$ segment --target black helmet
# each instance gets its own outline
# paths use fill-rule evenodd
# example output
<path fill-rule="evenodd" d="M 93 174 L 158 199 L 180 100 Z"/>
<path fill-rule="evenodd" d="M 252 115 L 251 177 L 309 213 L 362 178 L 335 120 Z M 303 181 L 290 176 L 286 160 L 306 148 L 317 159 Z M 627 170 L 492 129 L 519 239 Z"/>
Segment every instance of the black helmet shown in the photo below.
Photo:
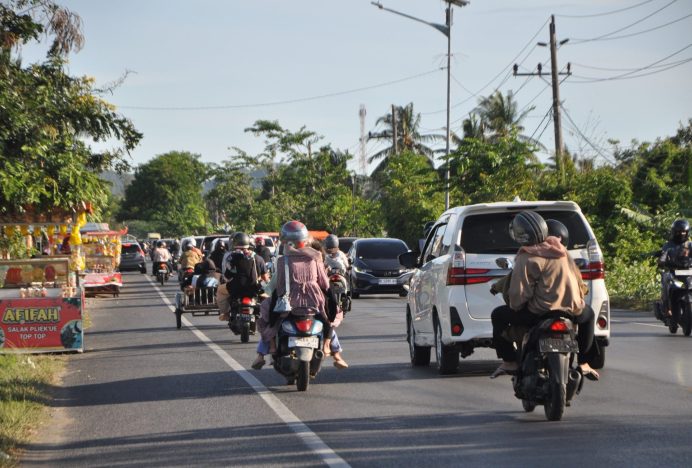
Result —
<path fill-rule="evenodd" d="M 681 244 L 687 241 L 689 237 L 690 223 L 685 219 L 677 219 L 673 224 L 671 228 L 671 237 L 672 241 L 678 244 Z"/>
<path fill-rule="evenodd" d="M 159 240 L 156 242 L 156 246 L 160 248 L 165 247 L 165 243 L 163 241 Z"/>
<path fill-rule="evenodd" d="M 339 240 L 337 236 L 333 234 L 331 234 L 326 237 L 324 241 L 324 245 L 325 249 L 329 249 L 338 248 L 339 246 Z"/>
<path fill-rule="evenodd" d="M 551 219 L 547 219 L 546 222 L 548 230 L 548 235 L 557 237 L 561 238 L 561 243 L 567 248 L 569 244 L 569 234 L 568 230 L 564 224 L 557 220 Z"/>
<path fill-rule="evenodd" d="M 533 211 L 522 211 L 515 216 L 510 225 L 510 237 L 521 245 L 526 246 L 538 244 L 544 242 L 548 234 L 548 229 L 545 220 L 537 213 Z"/>
<path fill-rule="evenodd" d="M 305 241 L 308 237 L 308 231 L 304 224 L 298 221 L 294 220 L 286 223 L 281 227 L 280 236 L 280 240 L 286 242 L 294 242 Z"/>
<path fill-rule="evenodd" d="M 246 249 L 250 247 L 250 237 L 246 234 L 242 232 L 238 232 L 233 235 L 232 241 L 232 245 L 233 249 L 237 249 L 242 248 Z"/>

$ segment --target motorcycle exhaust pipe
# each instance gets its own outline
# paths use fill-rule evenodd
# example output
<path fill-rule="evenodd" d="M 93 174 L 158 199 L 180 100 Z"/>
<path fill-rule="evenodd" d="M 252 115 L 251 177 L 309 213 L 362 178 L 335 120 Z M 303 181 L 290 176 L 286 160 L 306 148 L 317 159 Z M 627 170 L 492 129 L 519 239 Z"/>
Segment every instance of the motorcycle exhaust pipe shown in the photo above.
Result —
<path fill-rule="evenodd" d="M 578 393 L 581 388 L 582 380 L 583 378 L 580 372 L 575 369 L 571 369 L 568 374 L 568 379 L 566 387 L 566 400 L 568 401 L 572 399 L 574 395 Z"/>
<path fill-rule="evenodd" d="M 313 357 L 318 360 L 322 360 L 324 357 L 324 352 L 321 350 L 318 350 L 314 351 Z"/>

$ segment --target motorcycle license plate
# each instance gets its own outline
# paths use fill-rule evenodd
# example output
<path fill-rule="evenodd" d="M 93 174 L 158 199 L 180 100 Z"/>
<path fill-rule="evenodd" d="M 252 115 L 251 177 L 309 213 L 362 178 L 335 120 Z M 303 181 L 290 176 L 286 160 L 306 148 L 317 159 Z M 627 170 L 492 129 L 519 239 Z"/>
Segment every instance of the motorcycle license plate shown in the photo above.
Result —
<path fill-rule="evenodd" d="M 301 337 L 296 337 L 290 336 L 292 337 L 288 337 L 288 347 L 299 347 L 314 348 L 318 348 L 319 344 L 319 339 L 317 336 Z"/>
<path fill-rule="evenodd" d="M 689 269 L 685 270 L 675 270 L 674 272 L 675 276 L 692 276 L 692 269 Z"/>
<path fill-rule="evenodd" d="M 539 352 L 578 352 L 578 346 L 576 342 L 572 340 L 568 340 L 556 338 L 543 338 L 539 340 Z"/>
<path fill-rule="evenodd" d="M 383 285 L 393 285 L 397 284 L 397 279 L 392 278 L 390 279 L 379 279 L 378 284 Z"/>
<path fill-rule="evenodd" d="M 167 270 L 158 270 L 158 273 L 162 273 L 163 274 L 167 273 Z"/>
<path fill-rule="evenodd" d="M 240 316 L 241 320 L 250 322 L 251 321 L 253 320 L 254 316 L 255 315 L 241 313 Z"/>

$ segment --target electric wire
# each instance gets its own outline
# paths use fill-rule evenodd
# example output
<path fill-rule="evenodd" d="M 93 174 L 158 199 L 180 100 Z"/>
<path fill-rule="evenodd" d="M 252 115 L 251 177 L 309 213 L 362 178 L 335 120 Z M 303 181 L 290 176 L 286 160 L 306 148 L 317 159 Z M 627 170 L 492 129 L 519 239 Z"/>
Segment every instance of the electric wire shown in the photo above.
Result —
<path fill-rule="evenodd" d="M 574 38 L 571 42 L 573 44 L 577 44 L 594 41 L 603 40 L 608 37 L 630 28 L 642 22 L 651 17 L 670 6 L 678 0 L 673 0 L 657 10 L 636 21 L 635 22 L 611 32 L 592 38 L 582 39 L 578 38 Z"/>
<path fill-rule="evenodd" d="M 647 73 L 637 73 L 653 68 L 660 63 L 692 47 L 692 42 L 684 47 L 669 55 L 661 59 L 634 70 L 614 76 L 601 78 L 597 77 L 593 77 L 574 75 L 577 78 L 581 79 L 583 81 L 571 81 L 575 83 L 587 83 L 603 81 L 609 81 L 635 78 L 657 74 L 682 65 L 692 60 L 692 58 L 684 59 L 664 68 L 660 68 L 654 71 Z"/>
<path fill-rule="evenodd" d="M 560 108 L 571 124 L 571 128 L 576 131 L 581 138 L 590 146 L 605 160 L 613 165 L 617 166 L 617 162 L 605 155 L 603 151 L 595 145 L 584 135 L 576 124 L 571 117 L 565 108 L 560 104 Z"/>
<path fill-rule="evenodd" d="M 145 106 L 117 106 L 121 109 L 157 111 L 185 111 L 216 110 L 233 109 L 274 106 L 297 103 L 317 100 L 332 97 L 355 93 L 387 86 L 411 80 L 436 73 L 443 69 L 438 67 L 432 70 L 403 78 L 373 85 L 342 91 L 301 98 L 261 103 L 229 105 L 207 106 L 192 106 L 188 107 L 182 106 L 169 107 Z"/>
<path fill-rule="evenodd" d="M 539 123 L 536 128 L 532 133 L 530 137 L 528 139 L 533 140 L 535 135 L 538 130 L 543 124 L 546 118 L 550 115 L 552 110 L 552 106 L 549 106 L 548 109 Z M 544 132 L 541 132 L 541 136 L 542 134 Z"/>
<path fill-rule="evenodd" d="M 692 16 L 692 12 L 690 14 L 664 24 L 651 28 L 628 34 L 618 36 L 606 37 L 598 40 L 613 40 L 632 37 L 654 31 L 684 20 Z M 582 42 L 589 42 L 583 40 L 580 42 L 575 42 L 576 45 Z"/>
<path fill-rule="evenodd" d="M 633 9 L 646 4 L 650 3 L 655 0 L 647 0 L 628 7 L 601 13 L 581 15 L 570 15 L 556 14 L 555 17 L 574 18 L 588 18 L 604 16 L 614 14 Z"/>
<path fill-rule="evenodd" d="M 582 68 L 586 68 L 595 70 L 608 71 L 620 72 L 622 71 L 626 72 L 631 71 L 638 71 L 642 67 L 636 68 L 614 68 L 593 66 L 574 62 L 572 62 L 572 65 Z M 682 59 L 675 62 L 670 62 L 666 64 L 662 64 L 649 67 L 651 68 L 663 68 L 674 64 L 683 63 L 689 59 Z"/>

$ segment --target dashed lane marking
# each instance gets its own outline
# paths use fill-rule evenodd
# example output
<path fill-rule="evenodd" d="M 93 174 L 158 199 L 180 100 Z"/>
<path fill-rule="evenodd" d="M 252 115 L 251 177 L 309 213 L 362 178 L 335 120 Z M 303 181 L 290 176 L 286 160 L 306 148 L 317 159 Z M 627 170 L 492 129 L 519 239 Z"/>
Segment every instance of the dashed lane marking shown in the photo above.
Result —
<path fill-rule="evenodd" d="M 195 335 L 213 351 L 234 371 L 255 391 L 274 412 L 306 445 L 312 452 L 322 459 L 325 464 L 332 467 L 346 468 L 351 466 L 338 455 L 316 434 L 281 402 L 269 389 L 218 345 L 183 316 L 182 321 Z M 172 312 L 175 312 L 175 307 L 151 278 L 147 276 L 147 280 L 153 285 L 164 302 Z"/>

